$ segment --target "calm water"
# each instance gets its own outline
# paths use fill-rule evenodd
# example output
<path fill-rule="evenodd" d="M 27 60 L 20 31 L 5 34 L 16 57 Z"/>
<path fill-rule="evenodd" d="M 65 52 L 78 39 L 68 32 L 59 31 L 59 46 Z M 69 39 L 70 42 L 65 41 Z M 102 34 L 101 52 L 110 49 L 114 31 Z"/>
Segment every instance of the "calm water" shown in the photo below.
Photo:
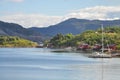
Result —
<path fill-rule="evenodd" d="M 120 80 L 120 58 L 104 59 L 102 63 L 102 59 L 98 59 L 88 58 L 84 56 L 80 53 L 65 53 L 67 52 L 60 53 L 56 53 L 51 51 L 53 50 L 49 49 L 31 48 L 0 48 L 0 80 L 102 80 L 102 72 L 103 74 L 103 80 Z M 103 63 L 103 67 L 102 69 L 102 65 Z"/>

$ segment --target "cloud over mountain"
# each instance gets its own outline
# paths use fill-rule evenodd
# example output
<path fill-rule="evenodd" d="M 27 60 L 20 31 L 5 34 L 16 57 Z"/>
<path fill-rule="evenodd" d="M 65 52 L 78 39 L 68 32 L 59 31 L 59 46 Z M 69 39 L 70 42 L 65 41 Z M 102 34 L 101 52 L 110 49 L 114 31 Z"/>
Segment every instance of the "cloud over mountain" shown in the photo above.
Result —
<path fill-rule="evenodd" d="M 84 19 L 92 19 L 107 20 L 120 19 L 120 6 L 94 6 L 96 7 L 91 7 L 78 10 L 74 10 L 70 12 L 70 13 L 63 16 L 50 16 L 38 14 L 18 14 L 10 15 L 2 16 L 1 15 L 0 20 L 4 21 L 17 23 L 23 25 L 25 27 L 30 27 L 35 26 L 42 27 L 46 27 L 50 25 L 53 25 L 62 21 L 69 18 L 73 18 Z M 21 0 L 11 0 L 14 1 L 23 1 Z"/>
<path fill-rule="evenodd" d="M 75 18 L 74 17 L 78 18 L 87 19 L 97 19 L 104 20 L 109 19 L 107 20 L 112 19 L 120 19 L 120 6 L 115 6 L 113 7 L 109 6 L 111 7 L 101 6 L 95 6 L 97 7 L 92 7 L 78 10 L 72 11 L 73 12 L 69 14 L 66 16 L 71 18 L 71 17 Z"/>
<path fill-rule="evenodd" d="M 25 27 L 28 28 L 26 27 L 31 27 L 35 26 L 36 28 L 36 26 L 41 27 L 46 27 L 50 25 L 54 25 L 56 23 L 61 21 L 61 17 L 59 16 L 49 16 L 37 14 L 28 14 L 30 15 L 24 14 L 16 14 L 14 15 L 10 15 L 1 17 L 1 20 L 9 22 L 12 22 L 20 24 Z"/>

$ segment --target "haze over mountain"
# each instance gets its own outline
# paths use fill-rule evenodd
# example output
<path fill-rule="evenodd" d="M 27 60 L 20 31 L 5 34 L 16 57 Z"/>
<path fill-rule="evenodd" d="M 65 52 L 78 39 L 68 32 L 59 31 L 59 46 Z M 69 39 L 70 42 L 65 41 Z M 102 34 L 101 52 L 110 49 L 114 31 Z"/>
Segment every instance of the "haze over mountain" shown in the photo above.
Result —
<path fill-rule="evenodd" d="M 95 30 L 101 27 L 101 23 L 102 25 L 103 23 L 104 27 L 113 26 L 120 26 L 120 20 L 94 20 L 80 19 L 73 18 L 66 20 L 58 24 L 54 25 L 44 28 L 36 28 L 38 27 L 29 28 L 29 30 L 34 30 L 32 31 L 40 32 L 42 34 L 52 36 L 56 35 L 57 33 L 68 34 L 66 33 L 78 34 L 83 32 L 87 30 Z"/>
<path fill-rule="evenodd" d="M 41 34 L 34 31 L 30 30 L 27 29 L 22 27 L 21 25 L 13 23 L 9 23 L 1 21 L 0 22 L 0 35 L 14 36 L 17 36 L 27 39 L 34 41 L 38 41 L 36 42 L 41 41 L 43 40 L 43 38 Z"/>
<path fill-rule="evenodd" d="M 56 13 L 57 11 L 51 11 L 47 10 L 48 12 L 45 14 L 39 14 L 35 12 L 36 13 L 28 14 L 22 13 L 16 14 L 10 13 L 12 14 L 4 15 L 0 16 L 0 20 L 7 22 L 20 24 L 21 25 L 25 28 L 29 28 L 34 26 L 41 27 L 46 27 L 48 26 L 57 24 L 61 22 L 62 21 L 66 20 L 70 18 L 85 19 L 93 20 L 97 19 L 95 20 L 111 20 L 120 19 L 120 6 L 92 6 L 94 7 L 89 7 L 81 8 L 81 9 L 79 8 L 75 10 L 74 9 L 71 11 L 67 11 L 69 12 L 63 15 L 55 15 L 57 14 L 51 15 L 47 15 L 47 13 L 51 12 Z M 58 11 L 59 13 L 61 13 L 59 12 L 63 13 L 63 11 Z M 73 6 L 72 7 L 72 8 L 76 6 L 77 5 Z M 59 2 L 57 1 L 56 1 L 57 3 Z M 76 3 L 74 0 L 73 3 L 75 2 Z M 57 7 L 54 5 L 53 5 L 53 6 Z M 32 9 L 34 7 L 33 5 Z M 38 8 L 37 11 L 39 11 Z M 82 0 L 77 0 L 80 1 Z M 39 0 L 41 1 L 43 0 Z M 61 1 L 63 0 L 59 0 Z M 83 3 L 83 0 L 82 1 Z M 28 8 L 27 9 L 28 11 Z"/>

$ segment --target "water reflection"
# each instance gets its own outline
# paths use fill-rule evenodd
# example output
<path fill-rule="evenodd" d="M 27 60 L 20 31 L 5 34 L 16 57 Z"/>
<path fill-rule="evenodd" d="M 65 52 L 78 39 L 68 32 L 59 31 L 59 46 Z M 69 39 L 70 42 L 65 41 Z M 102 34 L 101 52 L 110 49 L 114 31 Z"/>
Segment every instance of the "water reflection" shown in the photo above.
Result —
<path fill-rule="evenodd" d="M 31 48 L 0 48 L 0 80 L 102 80 L 102 76 L 101 78 L 102 72 L 103 74 L 103 80 L 119 80 L 120 78 L 119 73 L 120 75 L 120 67 L 119 58 L 104 59 L 102 63 L 102 61 L 103 60 L 99 59 L 88 58 L 84 56 L 79 53 L 73 53 L 61 52 L 63 53 L 52 52 L 51 49 L 47 49 Z M 103 67 L 102 69 L 102 65 L 103 63 Z M 102 71 L 103 69 L 103 72 Z"/>

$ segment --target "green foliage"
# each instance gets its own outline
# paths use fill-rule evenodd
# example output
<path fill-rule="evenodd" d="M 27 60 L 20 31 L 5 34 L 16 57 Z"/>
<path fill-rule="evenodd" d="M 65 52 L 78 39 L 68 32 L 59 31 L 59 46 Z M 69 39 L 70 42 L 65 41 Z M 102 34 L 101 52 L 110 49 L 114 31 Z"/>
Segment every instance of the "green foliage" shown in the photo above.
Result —
<path fill-rule="evenodd" d="M 51 42 L 53 46 L 55 47 L 68 46 L 72 46 L 70 44 L 71 40 L 74 36 L 71 34 L 64 35 L 60 34 L 57 34 L 57 35 L 53 37 L 50 41 L 50 44 Z"/>
<path fill-rule="evenodd" d="M 107 27 L 106 26 L 105 31 L 109 33 L 109 32 L 112 33 L 120 33 L 120 27 L 116 26 L 112 26 L 114 27 Z"/>
<path fill-rule="evenodd" d="M 79 45 L 83 43 L 86 43 L 92 46 L 96 44 L 101 44 L 102 42 L 102 38 L 101 40 L 102 36 L 101 29 L 99 29 L 95 31 L 89 30 L 77 35 L 67 34 L 66 35 L 58 34 L 51 39 L 48 43 L 50 43 L 55 47 L 63 47 L 72 46 L 74 47 Z M 108 27 L 104 29 L 104 34 L 103 32 L 104 40 L 104 45 L 111 44 L 115 44 L 117 45 L 117 49 L 120 49 L 120 27 Z"/>
<path fill-rule="evenodd" d="M 117 49 L 120 50 L 120 43 L 118 46 L 117 44 Z"/>
<path fill-rule="evenodd" d="M 37 45 L 37 44 L 33 42 L 22 38 L 10 36 L 0 36 L 0 47 L 33 47 Z"/>

